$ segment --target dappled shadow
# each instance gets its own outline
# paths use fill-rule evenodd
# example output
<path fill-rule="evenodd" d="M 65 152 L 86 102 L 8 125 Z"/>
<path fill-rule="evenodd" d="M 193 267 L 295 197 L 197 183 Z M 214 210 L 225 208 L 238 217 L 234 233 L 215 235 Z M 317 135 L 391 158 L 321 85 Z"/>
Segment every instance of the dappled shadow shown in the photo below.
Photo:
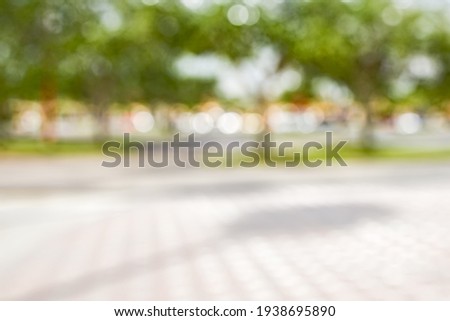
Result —
<path fill-rule="evenodd" d="M 193 196 L 202 195 L 213 196 L 220 195 L 218 196 L 239 195 L 244 193 L 263 192 L 274 190 L 280 185 L 273 182 L 258 181 L 248 182 L 239 181 L 235 182 L 223 182 L 203 184 L 186 184 L 170 187 L 170 190 L 166 192 L 171 194 L 169 196 Z"/>
<path fill-rule="evenodd" d="M 214 252 L 220 253 L 223 249 L 222 241 L 231 237 L 245 238 L 257 234 L 267 237 L 273 234 L 291 233 L 300 238 L 308 233 L 317 233 L 342 229 L 344 230 L 366 221 L 383 221 L 389 217 L 389 210 L 378 206 L 369 204 L 340 204 L 311 207 L 299 206 L 284 210 L 269 208 L 245 214 L 240 218 L 224 228 L 222 232 L 207 240 L 196 243 L 185 244 L 170 251 L 160 251 L 142 258 L 133 260 L 125 260 L 113 267 L 89 272 L 74 279 L 63 282 L 49 283 L 45 286 L 34 290 L 21 296 L 11 299 L 30 300 L 42 300 L 54 298 L 64 298 L 68 293 L 73 297 L 118 281 L 123 281 L 166 268 L 171 262 L 170 258 L 178 258 L 180 262 L 185 262 L 198 255 L 207 247 Z"/>
<path fill-rule="evenodd" d="M 368 204 L 336 204 L 310 207 L 306 206 L 298 206 L 282 209 L 274 207 L 264 209 L 252 212 L 242 216 L 241 218 L 228 226 L 229 233 L 239 236 L 245 236 L 253 233 L 265 235 L 268 233 L 293 233 L 298 234 L 340 229 L 366 221 L 378 221 L 386 219 L 390 212 L 385 208 L 376 205 Z"/>

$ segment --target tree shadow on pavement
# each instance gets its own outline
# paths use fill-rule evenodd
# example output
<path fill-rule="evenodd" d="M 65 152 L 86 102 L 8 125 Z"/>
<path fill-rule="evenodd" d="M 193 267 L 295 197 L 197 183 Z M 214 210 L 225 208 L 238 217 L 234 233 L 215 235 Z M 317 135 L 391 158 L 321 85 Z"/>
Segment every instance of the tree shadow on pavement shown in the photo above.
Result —
<path fill-rule="evenodd" d="M 51 283 L 44 287 L 37 289 L 18 298 L 12 299 L 27 300 L 64 299 L 69 293 L 71 297 L 76 297 L 91 289 L 100 288 L 106 285 L 150 273 L 166 267 L 170 264 L 170 257 L 177 257 L 183 260 L 189 260 L 189 257 L 198 255 L 204 247 L 212 248 L 219 253 L 222 249 L 224 239 L 243 238 L 257 234 L 268 237 L 279 234 L 291 234 L 299 238 L 310 233 L 324 232 L 342 230 L 355 227 L 360 223 L 371 221 L 381 222 L 389 217 L 389 210 L 372 204 L 352 204 L 327 205 L 314 207 L 296 206 L 281 210 L 277 208 L 269 208 L 242 214 L 240 218 L 223 227 L 223 232 L 206 241 L 193 244 L 186 244 L 170 251 L 162 251 L 137 260 L 128 260 L 111 268 L 94 271 L 85 274 L 77 278 L 63 282 Z"/>
<path fill-rule="evenodd" d="M 336 204 L 338 205 L 310 206 L 296 206 L 282 209 L 278 208 L 268 208 L 248 213 L 228 226 L 228 232 L 236 236 L 246 236 L 250 234 L 259 234 L 263 235 L 281 233 L 293 233 L 297 235 L 323 231 L 344 229 L 363 222 L 370 221 L 378 221 L 386 219 L 389 215 L 389 211 L 385 208 L 371 204 Z"/>

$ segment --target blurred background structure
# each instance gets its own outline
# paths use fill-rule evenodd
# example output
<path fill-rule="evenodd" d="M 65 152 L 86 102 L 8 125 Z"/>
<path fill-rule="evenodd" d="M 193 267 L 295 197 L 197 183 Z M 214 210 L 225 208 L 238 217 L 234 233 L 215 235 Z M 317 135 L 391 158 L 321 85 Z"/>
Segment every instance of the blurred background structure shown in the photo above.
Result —
<path fill-rule="evenodd" d="M 450 299 L 450 241 L 449 236 L 450 142 L 450 2 L 442 0 L 344 0 L 338 1 L 308 0 L 105 0 L 55 1 L 3 0 L 0 4 L 0 250 L 0 299 L 423 299 Z M 175 133 L 195 133 L 204 140 L 258 139 L 269 130 L 280 140 L 299 142 L 323 137 L 324 130 L 351 141 L 343 155 L 351 160 L 349 168 L 206 169 L 101 168 L 100 144 L 129 132 L 139 139 L 163 140 Z"/>

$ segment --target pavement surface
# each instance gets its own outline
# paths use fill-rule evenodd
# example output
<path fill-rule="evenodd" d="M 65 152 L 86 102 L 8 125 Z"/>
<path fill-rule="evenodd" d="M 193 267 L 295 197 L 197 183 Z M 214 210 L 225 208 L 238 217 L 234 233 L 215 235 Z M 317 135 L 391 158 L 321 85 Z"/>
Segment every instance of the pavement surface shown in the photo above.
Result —
<path fill-rule="evenodd" d="M 356 163 L 349 161 L 349 167 L 278 169 L 202 169 L 102 168 L 100 158 L 79 156 L 70 158 L 6 158 L 0 160 L 0 299 L 5 300 L 450 300 L 450 163 L 442 161 L 426 162 Z"/>

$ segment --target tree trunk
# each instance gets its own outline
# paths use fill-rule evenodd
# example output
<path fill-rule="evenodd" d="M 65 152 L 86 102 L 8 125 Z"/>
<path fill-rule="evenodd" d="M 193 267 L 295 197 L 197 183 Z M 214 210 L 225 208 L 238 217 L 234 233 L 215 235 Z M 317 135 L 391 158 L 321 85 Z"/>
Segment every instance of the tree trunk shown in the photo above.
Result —
<path fill-rule="evenodd" d="M 55 83 L 52 78 L 44 77 L 41 87 L 41 107 L 43 119 L 42 118 L 41 136 L 41 140 L 49 142 L 53 142 L 56 140 L 55 123 L 57 112 L 56 89 Z"/>
<path fill-rule="evenodd" d="M 267 111 L 268 107 L 268 103 L 265 101 L 259 101 L 258 103 L 258 107 L 257 112 L 261 115 L 262 119 L 262 130 L 258 133 L 256 138 L 260 140 L 257 141 L 262 141 L 262 139 L 266 134 L 270 133 L 270 130 L 268 120 L 268 115 Z"/>
<path fill-rule="evenodd" d="M 98 103 L 91 107 L 92 113 L 96 123 L 96 126 L 94 131 L 93 138 L 94 142 L 102 143 L 108 139 L 109 135 L 109 122 L 108 107 L 107 103 L 101 102 L 103 103 Z"/>
<path fill-rule="evenodd" d="M 364 101 L 363 104 L 363 109 L 365 113 L 365 117 L 363 126 L 361 130 L 360 137 L 360 144 L 363 151 L 367 152 L 371 152 L 375 150 L 376 144 L 374 132 L 375 123 L 374 122 L 373 107 L 371 101 Z"/>
<path fill-rule="evenodd" d="M 110 133 L 109 122 L 109 104 L 111 100 L 112 84 L 112 79 L 108 76 L 104 76 L 99 78 L 90 80 L 89 95 L 92 103 L 88 105 L 91 114 L 96 122 L 93 137 L 94 142 L 102 143 L 108 138 Z"/>
<path fill-rule="evenodd" d="M 10 107 L 6 101 L 0 101 L 0 142 L 9 138 L 10 134 L 11 116 L 12 118 Z"/>
<path fill-rule="evenodd" d="M 361 103 L 364 114 L 364 123 L 360 133 L 360 145 L 363 151 L 367 152 L 371 152 L 375 150 L 375 134 L 374 136 L 375 123 L 373 105 L 373 99 L 375 91 L 375 87 L 374 80 L 377 76 L 377 62 L 366 62 L 361 64 L 355 77 L 355 83 L 354 87 L 356 91 L 355 93 L 357 100 Z"/>

